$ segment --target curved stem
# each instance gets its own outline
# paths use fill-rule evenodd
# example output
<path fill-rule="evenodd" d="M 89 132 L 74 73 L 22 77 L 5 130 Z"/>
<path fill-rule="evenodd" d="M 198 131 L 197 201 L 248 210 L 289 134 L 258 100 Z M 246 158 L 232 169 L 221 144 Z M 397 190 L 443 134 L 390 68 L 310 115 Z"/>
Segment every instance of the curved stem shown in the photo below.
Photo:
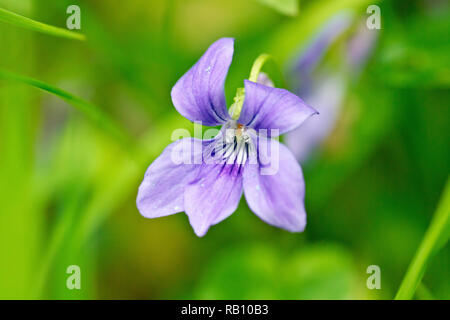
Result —
<path fill-rule="evenodd" d="M 263 66 L 267 60 L 271 58 L 272 57 L 268 54 L 263 53 L 256 59 L 253 65 L 250 73 L 249 80 L 253 82 L 257 82 L 258 78 L 259 75 Z"/>
<path fill-rule="evenodd" d="M 239 117 L 243 106 L 245 95 L 245 88 L 237 88 L 236 94 L 234 98 L 234 102 L 231 106 L 229 112 L 232 119 L 237 120 Z M 272 57 L 268 54 L 265 53 L 258 56 L 258 58 L 254 62 L 249 76 L 249 80 L 253 82 L 257 82 L 260 73 L 263 66 L 267 60 Z"/>
<path fill-rule="evenodd" d="M 395 297 L 396 300 L 403 300 L 412 299 L 417 288 L 425 272 L 427 264 L 435 253 L 448 241 L 450 234 L 450 180 L 448 177 L 446 185 L 435 213 L 432 221 L 409 267 L 405 276 Z"/>

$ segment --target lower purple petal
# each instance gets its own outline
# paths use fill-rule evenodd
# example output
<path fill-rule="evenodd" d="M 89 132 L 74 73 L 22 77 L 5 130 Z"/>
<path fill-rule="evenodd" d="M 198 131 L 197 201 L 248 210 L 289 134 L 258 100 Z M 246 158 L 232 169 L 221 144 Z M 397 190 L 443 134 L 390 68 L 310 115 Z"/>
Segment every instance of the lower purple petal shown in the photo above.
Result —
<path fill-rule="evenodd" d="M 306 223 L 306 214 L 304 206 L 304 197 L 305 189 L 302 171 L 298 163 L 293 155 L 287 147 L 275 140 L 271 139 L 266 139 L 258 137 L 258 153 L 261 153 L 268 149 L 272 150 L 270 156 L 258 154 L 258 158 L 263 159 L 270 159 L 270 163 L 258 164 L 247 164 L 244 170 L 243 177 L 244 194 L 250 209 L 266 223 L 285 229 L 292 232 L 300 232 L 304 230 Z M 265 170 L 269 166 L 277 170 Z"/>
<path fill-rule="evenodd" d="M 205 235 L 211 225 L 217 224 L 232 214 L 237 208 L 240 199 L 242 195 L 242 176 L 237 165 L 229 164 L 204 164 L 198 172 L 198 177 L 185 189 L 184 202 L 185 211 L 196 234 L 200 237 Z"/>
<path fill-rule="evenodd" d="M 202 147 L 206 142 L 198 139 L 190 138 L 184 138 L 176 141 L 169 145 L 157 159 L 150 165 L 145 174 L 144 179 L 139 188 L 137 199 L 136 203 L 139 211 L 144 217 L 153 218 L 164 216 L 184 211 L 184 190 L 187 185 L 195 179 L 199 170 L 202 159 Z"/>

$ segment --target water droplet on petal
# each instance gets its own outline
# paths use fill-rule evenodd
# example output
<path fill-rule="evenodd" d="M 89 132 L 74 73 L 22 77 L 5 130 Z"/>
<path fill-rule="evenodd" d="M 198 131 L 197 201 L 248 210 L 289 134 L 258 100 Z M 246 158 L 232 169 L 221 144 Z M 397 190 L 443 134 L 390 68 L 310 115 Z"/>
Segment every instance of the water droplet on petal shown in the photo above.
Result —
<path fill-rule="evenodd" d="M 175 210 L 177 211 L 181 209 L 180 208 L 179 206 L 175 206 L 174 209 Z"/>
<path fill-rule="evenodd" d="M 260 191 L 258 190 L 260 190 L 260 185 L 256 185 L 256 190 Z"/>
<path fill-rule="evenodd" d="M 205 70 L 205 72 L 210 73 L 211 70 L 211 66 L 208 66 Z"/>

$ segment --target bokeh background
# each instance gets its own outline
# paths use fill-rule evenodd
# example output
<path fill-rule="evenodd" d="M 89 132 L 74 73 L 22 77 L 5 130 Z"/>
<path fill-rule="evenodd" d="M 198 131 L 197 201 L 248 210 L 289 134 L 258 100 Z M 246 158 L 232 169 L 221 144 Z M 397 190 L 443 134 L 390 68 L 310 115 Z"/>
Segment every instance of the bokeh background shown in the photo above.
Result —
<path fill-rule="evenodd" d="M 448 1 L 300 0 L 298 10 L 286 4 L 290 1 L 218 0 L 113 1 L 109 0 L 0 0 L 0 7 L 55 26 L 65 27 L 68 5 L 77 3 L 81 7 L 82 32 L 87 38 L 85 42 L 55 37 L 0 22 L 0 68 L 54 85 L 88 101 L 108 115 L 130 138 L 125 142 L 104 129 L 100 120 L 93 119 L 60 98 L 31 86 L 2 79 L 0 83 L 0 298 L 91 299 L 391 299 L 394 295 L 433 215 L 449 172 L 450 14 Z M 171 141 L 172 130 L 179 128 L 193 129 L 192 124 L 177 113 L 171 102 L 170 91 L 175 82 L 201 55 L 211 43 L 221 37 L 230 36 L 236 39 L 234 59 L 226 85 L 228 103 L 249 72 L 254 59 L 262 52 L 272 54 L 284 75 L 290 61 L 336 13 L 346 9 L 366 21 L 366 7 L 371 4 L 380 5 L 382 22 L 376 45 L 358 79 L 348 87 L 336 126 L 303 165 L 306 184 L 307 227 L 304 233 L 292 234 L 265 224 L 249 210 L 244 199 L 231 217 L 211 228 L 205 237 L 197 239 L 184 213 L 151 220 L 142 217 L 136 209 L 135 198 L 146 168 Z M 447 244 L 432 260 L 415 298 L 450 299 L 450 249 Z M 381 269 L 381 290 L 368 290 L 366 267 L 377 264 Z M 81 269 L 81 290 L 67 290 L 68 265 L 79 265 Z"/>

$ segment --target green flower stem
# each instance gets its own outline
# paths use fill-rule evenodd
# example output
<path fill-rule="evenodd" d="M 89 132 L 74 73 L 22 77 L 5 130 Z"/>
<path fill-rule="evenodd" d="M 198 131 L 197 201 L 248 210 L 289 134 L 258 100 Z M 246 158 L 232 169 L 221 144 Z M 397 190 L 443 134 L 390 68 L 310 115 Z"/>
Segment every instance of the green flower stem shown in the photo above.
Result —
<path fill-rule="evenodd" d="M 412 298 L 425 272 L 427 264 L 436 252 L 448 241 L 450 234 L 450 180 L 448 177 L 446 185 L 431 223 L 409 267 L 405 276 L 395 297 L 396 300 L 407 300 Z"/>
<path fill-rule="evenodd" d="M 264 53 L 259 56 L 258 57 L 255 61 L 253 65 L 250 73 L 249 80 L 253 82 L 257 82 L 258 78 L 259 75 L 263 66 L 271 57 L 270 55 Z"/>
<path fill-rule="evenodd" d="M 229 110 L 230 115 L 232 119 L 237 120 L 239 117 L 242 109 L 245 96 L 245 89 L 243 88 L 238 88 L 236 92 L 236 94 L 234 98 L 234 102 L 231 106 Z"/>
<path fill-rule="evenodd" d="M 55 36 L 84 41 L 86 37 L 82 34 L 74 32 L 61 28 L 42 23 L 23 16 L 17 14 L 4 9 L 0 8 L 0 21 L 3 21 L 7 23 L 31 30 Z"/>
<path fill-rule="evenodd" d="M 229 112 L 232 119 L 237 120 L 239 117 L 243 106 L 245 95 L 245 88 L 238 88 L 236 94 L 234 98 L 234 102 L 231 106 Z M 266 61 L 272 57 L 269 55 L 264 53 L 259 56 L 254 62 L 250 73 L 249 80 L 253 82 L 257 82 L 260 73 L 262 68 Z"/>

